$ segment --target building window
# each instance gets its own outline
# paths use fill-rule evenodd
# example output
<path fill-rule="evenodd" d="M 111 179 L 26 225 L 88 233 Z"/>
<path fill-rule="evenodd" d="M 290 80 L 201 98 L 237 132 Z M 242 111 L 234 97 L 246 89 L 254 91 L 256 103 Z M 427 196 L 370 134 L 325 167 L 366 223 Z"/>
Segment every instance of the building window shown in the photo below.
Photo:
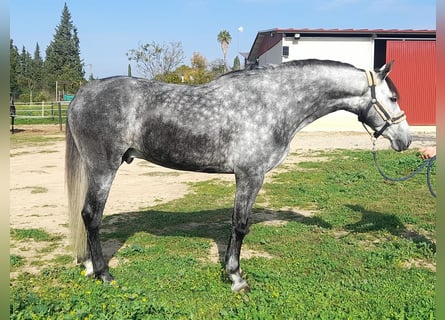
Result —
<path fill-rule="evenodd" d="M 289 46 L 283 46 L 282 51 L 282 55 L 286 57 L 290 56 L 289 55 Z"/>

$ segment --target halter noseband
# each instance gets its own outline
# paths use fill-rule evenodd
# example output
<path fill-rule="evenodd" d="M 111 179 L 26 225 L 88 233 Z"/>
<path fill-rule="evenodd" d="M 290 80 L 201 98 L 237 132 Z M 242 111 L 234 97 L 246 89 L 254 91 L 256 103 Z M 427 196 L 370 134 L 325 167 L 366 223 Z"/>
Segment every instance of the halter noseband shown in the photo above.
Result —
<path fill-rule="evenodd" d="M 365 70 L 369 86 L 371 90 L 371 100 L 368 105 L 364 110 L 360 112 L 358 116 L 358 120 L 364 125 L 369 134 L 369 132 L 364 123 L 366 116 L 371 108 L 372 106 L 385 122 L 384 126 L 378 131 L 374 132 L 373 136 L 376 140 L 390 125 L 399 123 L 405 120 L 406 118 L 404 111 L 402 111 L 396 115 L 391 117 L 388 111 L 383 105 L 376 97 L 376 93 L 375 89 L 376 85 L 376 75 L 374 71 Z"/>

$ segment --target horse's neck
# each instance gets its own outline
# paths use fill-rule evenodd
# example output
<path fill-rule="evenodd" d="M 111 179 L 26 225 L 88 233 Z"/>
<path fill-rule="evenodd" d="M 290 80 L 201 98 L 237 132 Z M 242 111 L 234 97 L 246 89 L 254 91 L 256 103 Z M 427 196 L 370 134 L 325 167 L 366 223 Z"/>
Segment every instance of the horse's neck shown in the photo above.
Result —
<path fill-rule="evenodd" d="M 320 72 L 312 72 L 308 75 L 302 76 L 303 81 L 296 87 L 294 99 L 301 102 L 295 106 L 297 109 L 295 113 L 295 126 L 297 131 L 316 120 L 326 115 L 339 110 L 343 110 L 358 114 L 360 108 L 365 102 L 366 98 L 365 93 L 367 89 L 365 74 L 356 69 L 351 69 L 328 71 L 320 67 Z"/>

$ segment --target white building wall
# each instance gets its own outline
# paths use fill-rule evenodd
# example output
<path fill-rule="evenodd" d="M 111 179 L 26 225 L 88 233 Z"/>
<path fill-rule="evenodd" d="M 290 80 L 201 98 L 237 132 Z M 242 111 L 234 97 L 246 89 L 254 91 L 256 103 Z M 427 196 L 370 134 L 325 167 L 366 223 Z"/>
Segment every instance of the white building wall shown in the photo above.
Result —
<path fill-rule="evenodd" d="M 282 62 L 293 60 L 297 60 L 313 58 L 334 60 L 349 63 L 359 68 L 368 69 L 373 69 L 374 43 L 372 38 L 308 38 L 303 38 L 298 39 L 290 38 L 284 38 L 282 42 L 282 46 L 289 46 L 289 57 L 283 57 Z"/>

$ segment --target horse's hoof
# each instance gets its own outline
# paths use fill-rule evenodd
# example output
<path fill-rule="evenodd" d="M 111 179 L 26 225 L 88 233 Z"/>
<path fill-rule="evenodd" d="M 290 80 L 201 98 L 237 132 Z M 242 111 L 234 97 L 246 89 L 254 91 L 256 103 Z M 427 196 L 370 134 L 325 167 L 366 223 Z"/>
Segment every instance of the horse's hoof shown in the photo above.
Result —
<path fill-rule="evenodd" d="M 105 271 L 100 274 L 98 278 L 99 278 L 104 282 L 111 282 L 115 279 L 114 278 L 108 271 Z"/>
<path fill-rule="evenodd" d="M 246 294 L 250 292 L 250 288 L 247 282 L 243 280 L 243 281 L 235 283 L 233 283 L 231 287 L 232 291 L 240 293 L 242 293 Z"/>
<path fill-rule="evenodd" d="M 237 292 L 241 294 L 245 294 L 247 295 L 250 291 L 251 290 L 249 286 L 250 285 L 247 285 L 244 287 L 239 291 Z"/>

